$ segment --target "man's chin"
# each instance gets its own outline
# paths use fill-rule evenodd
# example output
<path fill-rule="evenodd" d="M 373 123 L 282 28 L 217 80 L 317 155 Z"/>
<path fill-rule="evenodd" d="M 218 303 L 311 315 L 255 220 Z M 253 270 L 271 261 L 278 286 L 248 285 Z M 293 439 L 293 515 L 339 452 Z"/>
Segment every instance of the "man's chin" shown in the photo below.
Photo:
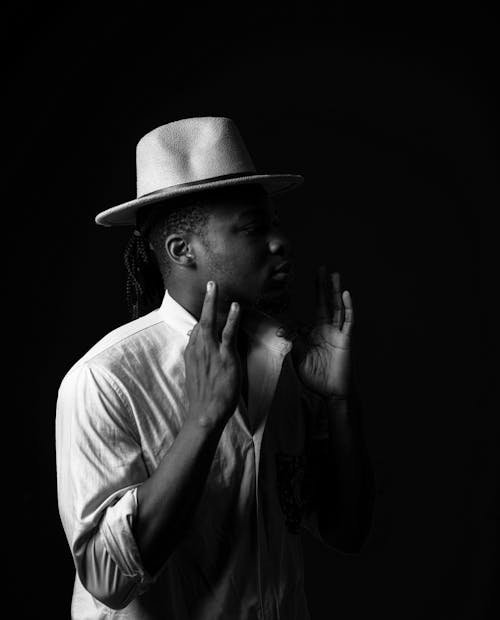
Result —
<path fill-rule="evenodd" d="M 288 288 L 277 288 L 275 289 L 268 289 L 262 292 L 262 293 L 253 305 L 254 308 L 276 318 L 286 315 L 291 303 L 291 294 Z"/>

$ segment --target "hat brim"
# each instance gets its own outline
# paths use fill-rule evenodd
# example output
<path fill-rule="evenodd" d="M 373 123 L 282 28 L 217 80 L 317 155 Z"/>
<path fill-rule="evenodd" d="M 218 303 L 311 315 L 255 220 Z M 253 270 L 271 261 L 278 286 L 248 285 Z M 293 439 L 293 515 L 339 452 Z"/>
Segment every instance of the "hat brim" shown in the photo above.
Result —
<path fill-rule="evenodd" d="M 95 218 L 95 223 L 106 227 L 117 226 L 136 226 L 136 212 L 144 206 L 179 196 L 204 190 L 249 184 L 259 184 L 266 190 L 269 195 L 274 195 L 292 190 L 302 184 L 304 179 L 301 175 L 289 174 L 254 174 L 215 180 L 205 180 L 173 186 L 158 190 L 122 204 L 110 208 L 97 214 Z"/>

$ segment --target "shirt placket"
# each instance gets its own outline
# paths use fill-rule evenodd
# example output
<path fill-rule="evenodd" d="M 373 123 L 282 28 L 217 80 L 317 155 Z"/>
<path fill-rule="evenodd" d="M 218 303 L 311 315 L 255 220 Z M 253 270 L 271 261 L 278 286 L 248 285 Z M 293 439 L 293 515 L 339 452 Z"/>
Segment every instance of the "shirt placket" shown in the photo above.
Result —
<path fill-rule="evenodd" d="M 252 437 L 255 468 L 255 500 L 257 524 L 257 567 L 260 609 L 260 620 L 277 620 L 279 613 L 277 609 L 277 599 L 269 556 L 269 552 L 259 488 L 259 477 L 262 441 L 268 415 L 281 369 L 283 360 L 284 352 L 276 352 L 272 353 L 268 350 L 260 349 L 249 354 L 249 372 L 251 376 L 249 383 L 249 406 L 262 417 Z"/>

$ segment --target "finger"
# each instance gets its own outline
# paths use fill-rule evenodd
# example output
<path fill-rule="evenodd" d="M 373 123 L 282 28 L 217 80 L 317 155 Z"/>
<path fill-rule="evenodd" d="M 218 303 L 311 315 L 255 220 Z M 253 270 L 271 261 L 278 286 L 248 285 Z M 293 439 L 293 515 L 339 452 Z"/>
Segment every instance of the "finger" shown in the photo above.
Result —
<path fill-rule="evenodd" d="M 334 272 L 330 274 L 332 285 L 332 298 L 333 314 L 332 321 L 333 325 L 340 329 L 344 321 L 344 306 L 342 298 L 340 279 L 340 275 L 338 272 Z"/>
<path fill-rule="evenodd" d="M 190 337 L 190 341 L 191 340 L 195 337 L 191 335 L 194 334 L 195 334 L 199 326 L 199 323 L 196 323 L 189 331 L 188 329 L 187 336 Z"/>
<path fill-rule="evenodd" d="M 236 347 L 237 334 L 240 315 L 241 313 L 239 304 L 234 301 L 231 305 L 221 337 L 221 344 L 225 347 Z"/>
<path fill-rule="evenodd" d="M 345 308 L 345 317 L 344 322 L 342 328 L 342 332 L 347 335 L 350 335 L 350 333 L 354 324 L 354 312 L 351 294 L 348 290 L 345 290 L 342 295 L 343 299 L 343 303 Z"/>
<path fill-rule="evenodd" d="M 202 309 L 199 322 L 201 328 L 211 333 L 214 339 L 216 339 L 216 316 L 217 298 L 218 294 L 217 289 L 217 285 L 215 281 L 208 281 L 206 292 Z"/>
<path fill-rule="evenodd" d="M 186 347 L 185 353 L 186 355 L 188 349 L 192 346 L 196 339 L 198 334 L 200 325 L 198 321 L 187 333 L 188 339 L 188 341 Z"/>
<path fill-rule="evenodd" d="M 327 281 L 326 274 L 326 265 L 320 265 L 317 271 L 316 282 L 316 292 L 317 306 L 316 317 L 318 323 L 325 323 L 330 321 L 330 318 L 327 305 L 326 294 L 326 285 Z"/>

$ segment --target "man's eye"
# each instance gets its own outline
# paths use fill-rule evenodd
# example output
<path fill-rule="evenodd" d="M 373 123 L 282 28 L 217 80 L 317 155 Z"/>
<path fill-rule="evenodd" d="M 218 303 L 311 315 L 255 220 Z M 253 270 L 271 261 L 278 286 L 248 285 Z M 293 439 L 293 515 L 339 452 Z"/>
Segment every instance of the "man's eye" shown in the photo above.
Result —
<path fill-rule="evenodd" d="M 268 224 L 254 224 L 243 229 L 246 232 L 254 233 L 256 232 L 260 232 L 265 230 L 268 228 Z M 273 220 L 272 225 L 276 227 L 280 227 L 280 221 L 278 220 Z"/>
<path fill-rule="evenodd" d="M 263 225 L 255 225 L 247 227 L 244 230 L 247 232 L 258 232 L 265 229 L 265 226 Z"/>

